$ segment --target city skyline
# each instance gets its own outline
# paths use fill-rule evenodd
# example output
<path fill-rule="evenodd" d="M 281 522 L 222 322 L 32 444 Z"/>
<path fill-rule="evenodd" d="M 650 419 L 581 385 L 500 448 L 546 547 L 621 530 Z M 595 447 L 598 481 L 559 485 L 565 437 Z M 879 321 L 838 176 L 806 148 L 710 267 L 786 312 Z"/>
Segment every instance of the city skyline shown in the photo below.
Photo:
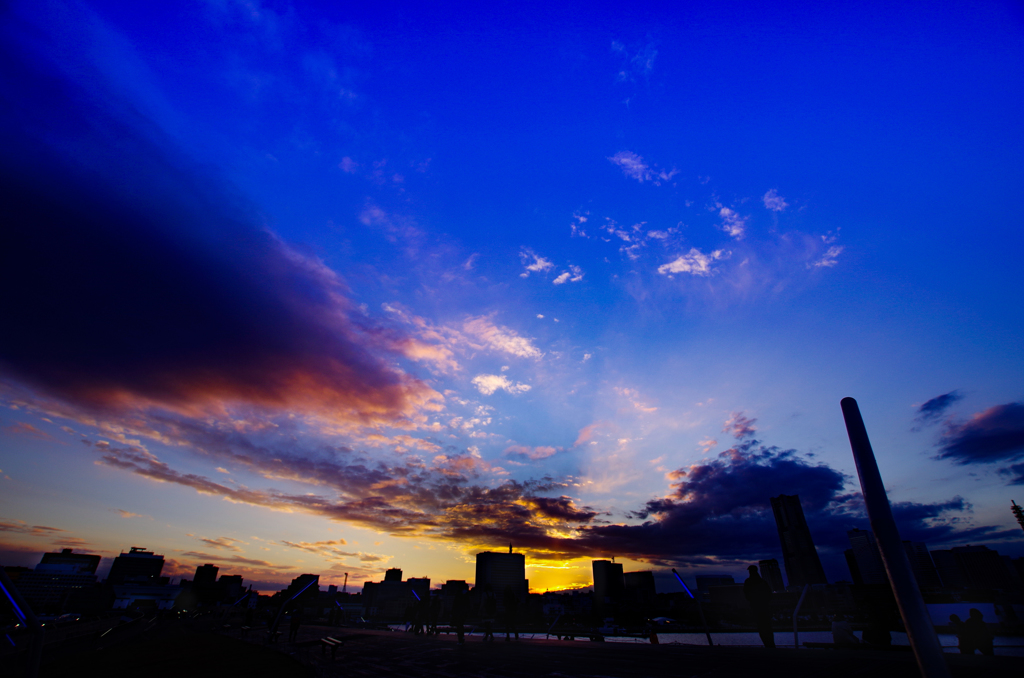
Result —
<path fill-rule="evenodd" d="M 589 584 L 592 560 L 616 559 L 626 570 L 741 575 L 749 564 L 783 557 L 770 498 L 797 494 L 827 580 L 847 579 L 848 532 L 869 529 L 838 401 L 858 399 L 903 539 L 938 551 L 973 543 L 1024 556 L 1010 501 L 1024 499 L 1024 317 L 1020 315 L 1024 130 L 1015 122 L 1024 103 L 1024 53 L 1014 4 L 918 9 L 878 3 L 863 13 L 789 2 L 580 15 L 555 4 L 535 16 L 493 8 L 445 18 L 406 4 L 360 10 L 321 3 L 200 2 L 141 8 L 115 0 L 10 2 L 0 23 L 0 173 L 5 234 L 0 362 L 0 563 L 26 565 L 64 547 L 112 557 L 134 545 L 159 546 L 173 578 L 212 563 L 270 591 L 309 571 L 328 584 L 374 582 L 391 566 L 438 581 L 473 579 L 475 553 L 514 545 L 537 592 Z"/>

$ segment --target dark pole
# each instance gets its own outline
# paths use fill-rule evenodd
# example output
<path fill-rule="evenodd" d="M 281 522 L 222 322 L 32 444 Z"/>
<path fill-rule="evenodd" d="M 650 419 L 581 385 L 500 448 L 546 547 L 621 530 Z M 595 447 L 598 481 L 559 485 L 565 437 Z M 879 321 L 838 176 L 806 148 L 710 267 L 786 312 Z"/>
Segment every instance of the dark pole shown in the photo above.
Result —
<path fill-rule="evenodd" d="M 840 401 L 870 523 L 912 647 L 922 676 L 926 678 L 949 678 L 949 672 L 936 634 L 902 544 L 875 458 L 857 402 L 848 396 Z"/>

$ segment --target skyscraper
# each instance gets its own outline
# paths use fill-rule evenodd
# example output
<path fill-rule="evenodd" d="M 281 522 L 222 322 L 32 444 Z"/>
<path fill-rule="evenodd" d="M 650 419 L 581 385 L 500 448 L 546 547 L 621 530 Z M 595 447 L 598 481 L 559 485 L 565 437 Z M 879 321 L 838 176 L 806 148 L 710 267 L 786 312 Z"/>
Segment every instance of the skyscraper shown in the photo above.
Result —
<path fill-rule="evenodd" d="M 600 615 L 610 609 L 620 600 L 624 591 L 624 582 L 623 565 L 605 560 L 596 560 L 592 562 L 594 586 L 594 606 Z"/>
<path fill-rule="evenodd" d="M 128 554 L 122 553 L 114 560 L 106 582 L 109 585 L 131 582 L 136 583 L 157 583 L 164 564 L 164 557 L 140 547 L 132 546 Z"/>
<path fill-rule="evenodd" d="M 883 585 L 889 582 L 882 558 L 873 534 L 870 530 L 851 529 L 847 534 L 863 584 L 870 585 Z"/>
<path fill-rule="evenodd" d="M 806 584 L 826 584 L 827 581 L 812 539 L 800 502 L 798 495 L 781 495 L 770 499 L 777 526 L 784 559 L 785 567 L 790 586 L 802 586 Z"/>
<path fill-rule="evenodd" d="M 528 594 L 528 582 L 525 577 L 525 556 L 520 553 L 510 553 L 492 552 L 484 552 L 476 554 L 476 571 L 475 588 L 481 594 L 488 589 L 497 596 L 498 605 L 502 608 L 504 591 L 509 587 L 518 597 L 523 598 Z"/>

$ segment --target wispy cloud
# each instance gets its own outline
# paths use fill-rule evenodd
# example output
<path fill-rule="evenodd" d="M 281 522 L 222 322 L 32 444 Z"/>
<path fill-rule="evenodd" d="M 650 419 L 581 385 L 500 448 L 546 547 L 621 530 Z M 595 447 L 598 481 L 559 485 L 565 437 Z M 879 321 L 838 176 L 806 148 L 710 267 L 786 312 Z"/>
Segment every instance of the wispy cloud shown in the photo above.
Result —
<path fill-rule="evenodd" d="M 518 445 L 514 445 L 509 447 L 503 452 L 504 456 L 508 457 L 525 459 L 535 461 L 548 458 L 556 454 L 561 449 L 551 446 L 541 446 L 533 447 Z"/>
<path fill-rule="evenodd" d="M 666 264 L 658 267 L 658 272 L 664 275 L 683 273 L 688 273 L 695 276 L 710 276 L 713 271 L 712 264 L 717 261 L 728 257 L 730 253 L 720 249 L 705 254 L 696 248 L 691 248 L 689 252 Z"/>
<path fill-rule="evenodd" d="M 722 221 L 720 228 L 732 237 L 738 240 L 743 238 L 745 234 L 747 218 L 741 216 L 733 210 L 723 206 L 718 213 Z"/>
<path fill-rule="evenodd" d="M 472 383 L 482 395 L 491 395 L 500 389 L 514 395 L 518 395 L 532 389 L 529 384 L 514 382 L 503 375 L 482 374 L 473 378 Z"/>
<path fill-rule="evenodd" d="M 758 420 L 747 417 L 742 411 L 732 413 L 732 415 L 725 423 L 723 427 L 722 432 L 728 433 L 738 440 L 752 436 L 756 431 L 755 423 Z"/>
<path fill-rule="evenodd" d="M 927 401 L 918 408 L 914 420 L 916 424 L 914 430 L 920 430 L 921 427 L 937 422 L 948 409 L 957 402 L 963 399 L 964 395 L 958 390 L 953 391 L 937 396 Z"/>
<path fill-rule="evenodd" d="M 810 263 L 808 267 L 815 268 L 830 268 L 836 266 L 838 262 L 838 257 L 845 248 L 842 246 L 830 246 L 820 258 Z"/>
<path fill-rule="evenodd" d="M 535 346 L 529 338 L 521 336 L 512 329 L 494 324 L 488 317 L 471 317 L 464 322 L 463 328 L 466 333 L 482 341 L 487 348 L 522 358 L 538 359 L 543 356 L 542 352 Z"/>
<path fill-rule="evenodd" d="M 783 212 L 789 205 L 785 201 L 783 197 L 779 195 L 776 189 L 769 189 L 764 195 L 762 199 L 765 206 L 768 209 L 775 212 Z"/>
<path fill-rule="evenodd" d="M 524 248 L 519 252 L 520 259 L 526 269 L 522 272 L 519 277 L 528 278 L 531 272 L 540 273 L 547 271 L 553 268 L 554 264 L 549 260 L 537 254 L 532 250 L 528 248 Z"/>
<path fill-rule="evenodd" d="M 214 548 L 236 552 L 242 552 L 242 549 L 236 545 L 239 541 L 239 540 L 227 537 L 220 537 L 218 538 L 199 538 L 200 541 Z"/>
<path fill-rule="evenodd" d="M 607 159 L 618 166 L 627 177 L 634 179 L 641 183 L 651 181 L 657 185 L 664 181 L 668 181 L 679 172 L 675 169 L 668 171 L 654 167 L 645 162 L 641 156 L 631 151 L 626 150 L 619 152 Z"/>
<path fill-rule="evenodd" d="M 582 280 L 584 275 L 582 270 L 579 266 L 569 265 L 569 271 L 564 272 L 553 280 L 553 284 L 560 285 L 569 282 L 578 282 Z"/>

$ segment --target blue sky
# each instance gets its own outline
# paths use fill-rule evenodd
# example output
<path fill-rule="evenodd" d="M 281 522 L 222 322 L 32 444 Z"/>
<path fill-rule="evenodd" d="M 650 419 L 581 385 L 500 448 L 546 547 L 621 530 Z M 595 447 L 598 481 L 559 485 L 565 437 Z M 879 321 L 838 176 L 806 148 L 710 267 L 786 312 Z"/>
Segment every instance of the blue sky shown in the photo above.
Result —
<path fill-rule="evenodd" d="M 528 553 L 537 590 L 587 582 L 589 558 L 616 555 L 635 567 L 695 567 L 740 573 L 749 559 L 779 556 L 766 499 L 799 490 L 831 579 L 849 578 L 841 559 L 845 529 L 866 526 L 838 400 L 858 398 L 905 535 L 941 545 L 985 542 L 1018 556 L 1009 504 L 1024 478 L 1021 291 L 1024 16 L 1014 3 L 869 4 L 846 8 L 790 3 L 649 6 L 618 13 L 564 6 L 466 8 L 227 2 L 135 3 L 12 3 L 3 24 L 3 174 L 11 238 L 2 260 L 9 334 L 0 341 L 0 473 L 5 563 L 64 543 L 110 555 L 140 542 L 164 551 L 176 573 L 213 561 L 269 588 L 303 570 L 373 580 L 388 565 L 437 579 L 472 577 L 472 552 L 514 541 Z"/>

